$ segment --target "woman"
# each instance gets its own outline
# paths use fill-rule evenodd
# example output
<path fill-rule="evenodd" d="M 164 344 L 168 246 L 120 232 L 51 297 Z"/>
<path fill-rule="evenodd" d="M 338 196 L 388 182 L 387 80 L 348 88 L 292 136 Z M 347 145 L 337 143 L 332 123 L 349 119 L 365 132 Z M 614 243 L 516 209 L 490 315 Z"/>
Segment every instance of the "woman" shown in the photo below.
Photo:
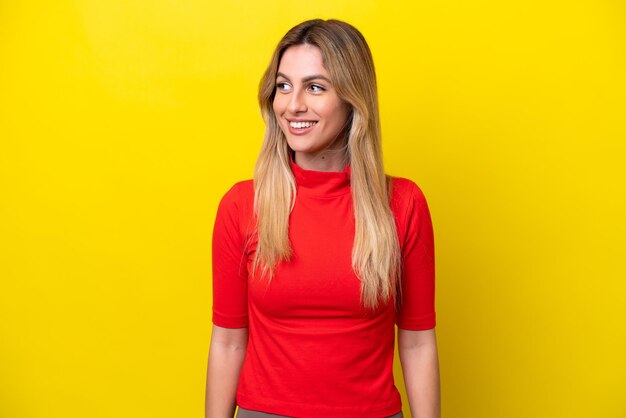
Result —
<path fill-rule="evenodd" d="M 394 324 L 398 326 L 398 345 L 409 402 L 413 417 L 439 417 L 439 374 L 435 333 L 433 233 L 427 204 L 419 188 L 407 179 L 387 178 L 383 170 L 375 73 L 371 53 L 359 30 L 338 20 L 310 20 L 293 27 L 280 42 L 260 83 L 259 100 L 267 129 L 253 179 L 235 184 L 224 196 L 218 209 L 213 236 L 213 327 L 208 367 L 206 417 L 232 417 L 238 404 L 238 417 L 294 416 L 301 417 L 402 417 L 401 400 L 393 380 Z"/>

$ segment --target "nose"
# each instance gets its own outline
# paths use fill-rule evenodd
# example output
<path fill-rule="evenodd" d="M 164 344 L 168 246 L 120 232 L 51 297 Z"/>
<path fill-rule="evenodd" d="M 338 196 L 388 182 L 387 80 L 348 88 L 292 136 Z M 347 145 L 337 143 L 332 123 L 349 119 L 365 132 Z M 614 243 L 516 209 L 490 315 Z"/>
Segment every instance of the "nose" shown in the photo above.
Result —
<path fill-rule="evenodd" d="M 298 113 L 307 112 L 306 99 L 304 96 L 304 93 L 298 89 L 295 89 L 292 93 L 290 99 L 289 106 L 288 106 L 291 113 Z"/>

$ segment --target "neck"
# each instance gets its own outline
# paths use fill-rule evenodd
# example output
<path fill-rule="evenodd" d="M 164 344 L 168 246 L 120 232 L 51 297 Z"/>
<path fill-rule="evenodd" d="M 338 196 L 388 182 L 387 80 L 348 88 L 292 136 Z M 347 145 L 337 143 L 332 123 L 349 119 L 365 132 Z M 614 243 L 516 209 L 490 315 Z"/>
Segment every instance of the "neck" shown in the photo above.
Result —
<path fill-rule="evenodd" d="M 339 172 L 343 171 L 346 165 L 345 155 L 343 150 L 325 150 L 324 152 L 313 154 L 300 152 L 296 151 L 294 154 L 294 162 L 303 169 L 308 170 L 326 172 Z"/>

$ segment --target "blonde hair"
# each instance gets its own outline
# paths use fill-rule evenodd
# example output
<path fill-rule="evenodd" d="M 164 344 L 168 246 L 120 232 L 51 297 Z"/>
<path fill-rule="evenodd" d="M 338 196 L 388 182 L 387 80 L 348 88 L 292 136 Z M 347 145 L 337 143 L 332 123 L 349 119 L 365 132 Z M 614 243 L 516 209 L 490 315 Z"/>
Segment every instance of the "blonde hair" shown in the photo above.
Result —
<path fill-rule="evenodd" d="M 342 21 L 317 19 L 304 22 L 292 28 L 280 41 L 260 82 L 258 98 L 266 129 L 263 144 L 256 164 L 254 177 L 255 197 L 254 203 L 258 232 L 258 244 L 253 263 L 254 270 L 260 267 L 270 280 L 277 264 L 290 259 L 292 252 L 288 234 L 289 216 L 295 202 L 296 184 L 290 165 L 290 149 L 273 110 L 276 76 L 282 55 L 288 47 L 305 44 L 317 46 L 322 51 L 323 63 L 340 98 L 351 106 L 352 111 L 348 121 L 346 157 L 350 164 L 350 178 L 355 220 L 355 234 L 352 255 L 352 266 L 361 283 L 361 300 L 365 307 L 374 308 L 391 298 L 395 301 L 401 266 L 401 257 L 394 218 L 390 208 L 390 185 L 383 168 L 376 80 L 372 56 L 364 37 L 356 28 Z"/>

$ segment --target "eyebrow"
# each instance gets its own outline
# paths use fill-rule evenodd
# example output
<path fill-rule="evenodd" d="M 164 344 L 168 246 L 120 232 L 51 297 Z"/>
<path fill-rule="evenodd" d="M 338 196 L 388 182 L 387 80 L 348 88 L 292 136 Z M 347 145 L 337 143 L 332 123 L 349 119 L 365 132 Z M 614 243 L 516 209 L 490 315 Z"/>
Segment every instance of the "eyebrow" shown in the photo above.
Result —
<path fill-rule="evenodd" d="M 305 82 L 311 81 L 317 79 L 325 80 L 326 81 L 331 84 L 332 84 L 331 80 L 324 76 L 320 74 L 315 74 L 303 78 L 302 81 Z M 280 72 L 277 72 L 277 77 L 282 77 L 288 80 L 291 80 L 286 75 Z"/>

